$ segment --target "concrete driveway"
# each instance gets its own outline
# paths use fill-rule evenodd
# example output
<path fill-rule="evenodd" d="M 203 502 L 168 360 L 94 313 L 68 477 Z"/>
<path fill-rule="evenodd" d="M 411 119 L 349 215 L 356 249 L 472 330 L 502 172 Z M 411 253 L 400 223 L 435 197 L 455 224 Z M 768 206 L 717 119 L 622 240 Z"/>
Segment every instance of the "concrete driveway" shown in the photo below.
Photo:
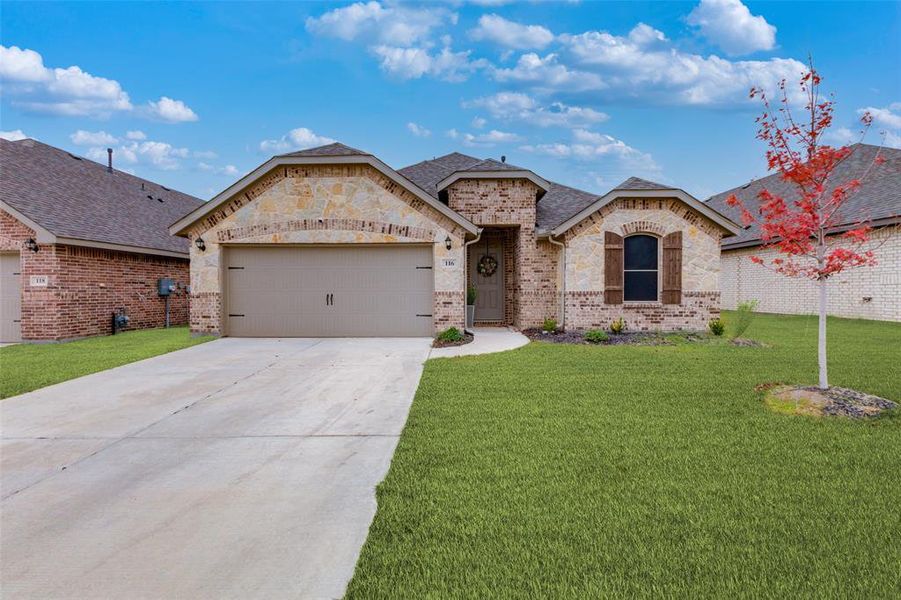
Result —
<path fill-rule="evenodd" d="M 376 509 L 374 487 L 385 475 L 429 351 L 429 339 L 223 339 L 39 390 L 0 402 L 2 477 L 0 481 L 0 571 L 4 598 L 152 598 L 341 597 Z"/>

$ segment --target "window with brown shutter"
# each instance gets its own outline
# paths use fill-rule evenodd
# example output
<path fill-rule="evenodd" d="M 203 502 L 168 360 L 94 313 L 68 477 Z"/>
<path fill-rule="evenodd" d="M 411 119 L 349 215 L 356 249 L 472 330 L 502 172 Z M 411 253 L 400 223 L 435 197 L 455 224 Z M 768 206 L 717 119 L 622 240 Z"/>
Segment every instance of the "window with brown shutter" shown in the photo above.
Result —
<path fill-rule="evenodd" d="M 662 303 L 667 304 L 681 304 L 682 295 L 682 232 L 678 231 L 666 235 L 663 239 L 663 252 Z"/>
<path fill-rule="evenodd" d="M 623 238 L 615 233 L 608 231 L 605 234 L 605 257 L 604 261 L 605 265 L 604 282 L 604 300 L 605 304 L 623 304 Z"/>

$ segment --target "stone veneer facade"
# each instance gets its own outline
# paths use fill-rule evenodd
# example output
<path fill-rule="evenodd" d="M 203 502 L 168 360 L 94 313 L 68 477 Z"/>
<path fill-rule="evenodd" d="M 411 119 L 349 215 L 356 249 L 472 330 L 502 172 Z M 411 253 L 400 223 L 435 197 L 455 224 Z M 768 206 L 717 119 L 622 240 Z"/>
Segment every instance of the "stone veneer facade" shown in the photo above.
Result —
<path fill-rule="evenodd" d="M 340 164 L 336 165 L 298 165 L 277 167 L 213 212 L 191 226 L 188 235 L 193 240 L 201 236 L 207 246 L 203 252 L 191 246 L 191 328 L 194 333 L 223 334 L 221 286 L 224 252 L 227 247 L 245 244 L 430 244 L 433 249 L 434 292 L 433 319 L 436 332 L 451 326 L 463 328 L 465 318 L 464 270 L 463 247 L 465 231 L 444 215 L 369 165 L 361 164 Z M 453 242 L 451 250 L 446 249 L 445 240 L 449 236 Z"/>
<path fill-rule="evenodd" d="M 537 235 L 536 222 L 537 186 L 526 178 L 475 178 L 455 180 L 447 189 L 447 206 L 482 228 L 485 238 L 499 238 L 503 241 L 505 262 L 505 323 L 520 328 L 539 327 L 549 317 L 572 329 L 607 328 L 614 319 L 622 316 L 631 330 L 704 329 L 710 319 L 719 315 L 719 270 L 721 229 L 677 199 L 624 198 L 613 202 L 572 228 L 563 236 L 566 246 L 566 268 L 564 274 L 561 247 Z M 433 249 L 434 295 L 433 316 L 436 333 L 450 326 L 463 327 L 467 261 L 464 249 L 467 233 L 453 221 L 367 164 L 278 166 L 210 214 L 193 224 L 187 232 L 192 241 L 201 236 L 207 248 L 202 252 L 191 244 L 191 329 L 196 333 L 223 334 L 222 284 L 225 252 L 229 246 L 248 244 L 431 244 Z M 661 237 L 675 231 L 682 231 L 682 300 L 681 304 L 644 303 L 604 304 L 604 231 L 620 234 L 650 233 Z M 452 239 L 452 249 L 448 251 L 443 240 Z M 478 252 L 470 246 L 470 259 Z"/>
<path fill-rule="evenodd" d="M 613 320 L 622 317 L 630 330 L 672 330 L 679 329 L 700 330 L 705 328 L 709 320 L 719 315 L 719 274 L 721 233 L 718 227 L 677 199 L 621 198 L 612 202 L 566 232 L 565 323 L 568 329 L 608 328 Z M 661 238 L 674 231 L 682 231 L 682 304 L 663 304 L 659 302 L 628 302 L 621 304 L 604 304 L 604 231 L 611 231 L 621 236 L 639 233 L 647 233 Z"/>
<path fill-rule="evenodd" d="M 40 244 L 38 253 L 23 248 L 25 240 L 36 237 L 35 232 L 4 211 L 0 211 L 0 252 L 19 253 L 21 270 L 21 328 L 23 341 L 61 341 L 111 333 L 111 314 L 123 307 L 130 318 L 129 329 L 160 327 L 165 325 L 165 301 L 157 295 L 157 279 L 169 277 L 179 284 L 179 290 L 170 298 L 170 324 L 182 325 L 188 322 L 188 300 L 185 290 L 189 276 L 188 259 L 56 244 Z M 48 276 L 47 286 L 30 286 L 32 275 Z"/>
<path fill-rule="evenodd" d="M 896 227 L 884 227 L 871 234 L 877 266 L 851 269 L 830 278 L 828 286 L 828 314 L 843 317 L 901 322 L 901 231 Z M 800 278 L 788 278 L 751 261 L 751 256 L 758 256 L 769 262 L 778 255 L 778 250 L 754 247 L 723 251 L 722 276 L 723 308 L 734 309 L 739 302 L 754 300 L 759 302 L 758 311 L 787 314 L 816 314 L 818 310 L 818 292 L 815 282 Z"/>

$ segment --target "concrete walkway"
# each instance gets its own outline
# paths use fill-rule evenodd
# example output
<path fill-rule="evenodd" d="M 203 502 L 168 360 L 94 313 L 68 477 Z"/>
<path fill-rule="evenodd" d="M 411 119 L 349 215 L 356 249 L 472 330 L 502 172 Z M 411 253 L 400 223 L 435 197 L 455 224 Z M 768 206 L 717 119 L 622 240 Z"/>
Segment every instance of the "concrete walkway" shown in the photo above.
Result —
<path fill-rule="evenodd" d="M 0 528 L 0 575 L 4 598 L 335 598 L 343 595 L 375 511 L 374 489 L 387 470 L 429 351 L 430 339 L 302 339 L 285 340 L 222 339 L 0 401 L 2 428 Z"/>
<path fill-rule="evenodd" d="M 473 342 L 464 345 L 441 348 L 432 348 L 429 358 L 451 357 L 494 353 L 514 349 L 525 345 L 530 342 L 527 337 L 513 329 L 502 327 L 476 327 L 472 329 L 474 336 Z"/>

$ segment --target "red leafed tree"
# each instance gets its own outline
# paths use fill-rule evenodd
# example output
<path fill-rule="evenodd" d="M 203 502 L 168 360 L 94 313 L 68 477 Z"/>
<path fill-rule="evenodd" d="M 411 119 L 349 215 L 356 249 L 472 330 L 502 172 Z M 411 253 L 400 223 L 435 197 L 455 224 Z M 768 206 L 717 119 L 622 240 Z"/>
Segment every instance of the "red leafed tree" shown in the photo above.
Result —
<path fill-rule="evenodd" d="M 767 260 L 755 255 L 751 260 L 786 276 L 806 278 L 817 281 L 819 297 L 819 327 L 818 344 L 819 388 L 828 388 L 826 340 L 827 283 L 830 277 L 849 268 L 871 266 L 876 262 L 872 248 L 868 249 L 870 225 L 857 214 L 854 227 L 840 234 L 829 236 L 841 226 L 847 226 L 849 219 L 842 209 L 873 168 L 885 161 L 879 153 L 859 178 L 840 181 L 833 177 L 836 167 L 851 154 L 853 148 L 831 146 L 821 142 L 833 120 L 834 100 L 832 96 L 822 97 L 820 91 L 821 78 L 810 62 L 809 70 L 801 75 L 799 85 L 805 108 L 794 116 L 785 79 L 780 83 L 778 101 L 775 105 L 764 91 L 756 88 L 750 91 L 751 98 L 761 98 L 765 111 L 757 118 L 758 128 L 757 138 L 765 143 L 768 167 L 789 183 L 792 193 L 788 198 L 763 188 L 759 193 L 757 206 L 746 206 L 735 194 L 726 200 L 729 205 L 740 207 L 744 224 L 758 224 L 764 249 L 776 249 L 780 256 Z M 861 140 L 871 124 L 872 117 L 866 113 L 862 118 Z"/>

